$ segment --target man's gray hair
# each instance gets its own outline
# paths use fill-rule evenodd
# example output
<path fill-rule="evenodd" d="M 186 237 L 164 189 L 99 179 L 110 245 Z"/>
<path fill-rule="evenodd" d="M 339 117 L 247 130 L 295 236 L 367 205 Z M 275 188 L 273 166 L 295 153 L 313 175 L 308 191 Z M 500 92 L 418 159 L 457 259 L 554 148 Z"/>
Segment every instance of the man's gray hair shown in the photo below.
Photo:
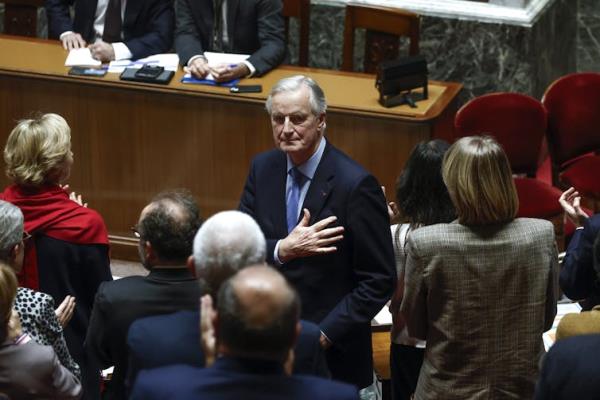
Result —
<path fill-rule="evenodd" d="M 9 262 L 10 255 L 13 248 L 16 244 L 20 243 L 23 237 L 23 229 L 24 217 L 20 209 L 16 206 L 5 201 L 0 200 L 0 261 Z"/>
<path fill-rule="evenodd" d="M 309 88 L 310 92 L 309 99 L 312 113 L 317 116 L 325 113 L 327 108 L 325 96 L 323 91 L 317 83 L 312 78 L 302 75 L 298 75 L 281 79 L 273 86 L 269 95 L 266 101 L 266 108 L 270 116 L 272 109 L 272 97 L 277 94 L 285 92 L 294 92 L 300 89 L 303 85 Z"/>
<path fill-rule="evenodd" d="M 207 219 L 198 231 L 194 239 L 193 252 L 194 262 L 197 276 L 201 276 L 204 269 L 231 270 L 236 272 L 242 268 L 251 265 L 264 263 L 266 258 L 266 240 L 260 228 L 253 218 L 246 214 L 238 211 L 226 211 L 218 213 Z"/>

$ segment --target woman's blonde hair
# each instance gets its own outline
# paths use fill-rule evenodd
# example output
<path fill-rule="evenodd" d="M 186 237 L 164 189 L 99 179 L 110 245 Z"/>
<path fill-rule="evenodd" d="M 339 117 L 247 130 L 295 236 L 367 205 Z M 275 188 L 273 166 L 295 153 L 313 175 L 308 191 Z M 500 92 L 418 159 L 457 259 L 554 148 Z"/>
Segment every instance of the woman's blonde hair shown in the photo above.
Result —
<path fill-rule="evenodd" d="M 4 158 L 7 176 L 19 185 L 30 186 L 37 186 L 49 183 L 58 183 L 64 172 L 67 160 L 70 156 L 71 145 L 70 140 L 70 128 L 64 118 L 56 114 L 49 113 L 41 115 L 35 118 L 21 120 L 12 131 L 8 138 L 4 151 Z"/>
<path fill-rule="evenodd" d="M 1 320 L 0 331 L 0 340 L 3 342 L 10 333 L 8 328 L 12 328 L 9 324 L 11 321 L 11 317 L 13 313 L 13 306 L 17 291 L 18 283 L 15 275 L 12 269 L 7 266 L 3 263 L 0 263 L 0 316 Z"/>
<path fill-rule="evenodd" d="M 509 222 L 515 218 L 519 205 L 518 199 L 509 162 L 502 148 L 491 136 L 472 136 L 462 138 L 453 144 L 445 155 L 442 170 L 443 179 L 448 189 L 451 199 L 455 206 L 459 221 L 462 225 L 482 225 Z"/>

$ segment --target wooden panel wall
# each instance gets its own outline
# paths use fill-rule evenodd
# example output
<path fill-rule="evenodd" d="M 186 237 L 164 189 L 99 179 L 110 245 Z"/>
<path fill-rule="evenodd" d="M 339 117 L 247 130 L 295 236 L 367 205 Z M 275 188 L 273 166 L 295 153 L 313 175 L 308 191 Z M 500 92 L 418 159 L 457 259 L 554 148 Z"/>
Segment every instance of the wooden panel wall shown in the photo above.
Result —
<path fill-rule="evenodd" d="M 272 147 L 270 122 L 262 104 L 230 101 L 198 96 L 163 93 L 80 83 L 0 75 L 0 143 L 4 144 L 8 135 L 18 119 L 26 117 L 35 111 L 59 113 L 66 118 L 72 129 L 72 141 L 75 160 L 70 183 L 72 189 L 83 194 L 86 201 L 103 215 L 111 235 L 113 257 L 129 259 L 137 257 L 136 244 L 128 229 L 136 223 L 140 211 L 153 195 L 166 188 L 188 187 L 198 199 L 203 216 L 207 217 L 217 211 L 236 208 L 252 156 Z M 410 151 L 417 142 L 430 138 L 434 129 L 431 122 L 414 122 L 329 112 L 326 135 L 330 141 L 370 170 L 388 190 L 388 198 L 393 199 L 394 182 Z M 2 175 L 0 184 L 7 185 L 7 179 Z"/>

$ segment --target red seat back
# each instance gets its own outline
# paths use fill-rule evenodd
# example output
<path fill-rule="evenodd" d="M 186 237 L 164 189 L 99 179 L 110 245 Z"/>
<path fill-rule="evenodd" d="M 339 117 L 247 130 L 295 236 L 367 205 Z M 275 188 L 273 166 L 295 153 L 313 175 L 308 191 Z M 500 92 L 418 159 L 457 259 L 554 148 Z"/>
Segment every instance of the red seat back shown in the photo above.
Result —
<path fill-rule="evenodd" d="M 561 165 L 570 160 L 584 154 L 600 149 L 600 73 L 576 73 L 559 78 L 548 87 L 542 101 L 548 112 L 548 124 L 547 137 L 550 152 L 555 164 Z"/>
<path fill-rule="evenodd" d="M 538 166 L 540 149 L 546 130 L 547 117 L 545 109 L 539 101 L 529 96 L 516 93 L 492 93 L 472 99 L 457 112 L 455 119 L 455 133 L 456 137 L 484 134 L 490 134 L 502 145 L 509 159 L 514 173 L 523 173 L 531 176 L 535 175 Z"/>

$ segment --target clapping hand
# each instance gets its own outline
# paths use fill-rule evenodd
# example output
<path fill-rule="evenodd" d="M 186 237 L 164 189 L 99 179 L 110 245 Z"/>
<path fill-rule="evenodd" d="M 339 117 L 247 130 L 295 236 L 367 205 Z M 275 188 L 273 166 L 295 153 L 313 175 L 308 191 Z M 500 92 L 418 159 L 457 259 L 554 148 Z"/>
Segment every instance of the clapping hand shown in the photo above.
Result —
<path fill-rule="evenodd" d="M 75 297 L 67 295 L 59 306 L 55 311 L 56 316 L 59 323 L 64 329 L 71 319 L 74 313 L 76 303 L 75 301 Z"/>
<path fill-rule="evenodd" d="M 69 192 L 69 198 L 73 201 L 84 207 L 88 207 L 88 203 L 83 201 L 82 196 L 81 194 L 76 194 L 76 192 Z M 64 184 L 66 185 L 59 185 L 62 189 L 68 192 L 70 188 L 69 184 Z"/>
<path fill-rule="evenodd" d="M 205 366 L 207 367 L 213 364 L 216 356 L 216 337 L 214 327 L 214 322 L 216 315 L 216 311 L 214 310 L 211 296 L 207 294 L 201 297 L 200 302 L 200 311 L 201 309 L 200 318 L 201 345 L 205 356 Z"/>
<path fill-rule="evenodd" d="M 396 223 L 400 215 L 400 213 L 395 202 L 388 202 L 387 205 L 388 213 L 390 221 L 390 223 Z M 381 186 L 382 192 L 383 190 L 384 198 L 386 193 L 385 186 Z"/>
<path fill-rule="evenodd" d="M 565 212 L 567 217 L 572 221 L 574 225 L 578 227 L 582 226 L 586 219 L 590 217 L 588 215 L 581 207 L 581 197 L 579 193 L 572 187 L 562 193 L 559 199 L 559 202 Z"/>
<path fill-rule="evenodd" d="M 337 217 L 333 216 L 328 217 L 309 226 L 310 216 L 310 212 L 306 208 L 302 210 L 304 214 L 302 219 L 296 227 L 290 232 L 288 236 L 280 241 L 278 251 L 278 257 L 282 262 L 286 262 L 296 258 L 335 252 L 337 249 L 333 244 L 343 239 L 344 228 L 340 226 L 336 227 L 326 228 L 337 220 Z"/>

